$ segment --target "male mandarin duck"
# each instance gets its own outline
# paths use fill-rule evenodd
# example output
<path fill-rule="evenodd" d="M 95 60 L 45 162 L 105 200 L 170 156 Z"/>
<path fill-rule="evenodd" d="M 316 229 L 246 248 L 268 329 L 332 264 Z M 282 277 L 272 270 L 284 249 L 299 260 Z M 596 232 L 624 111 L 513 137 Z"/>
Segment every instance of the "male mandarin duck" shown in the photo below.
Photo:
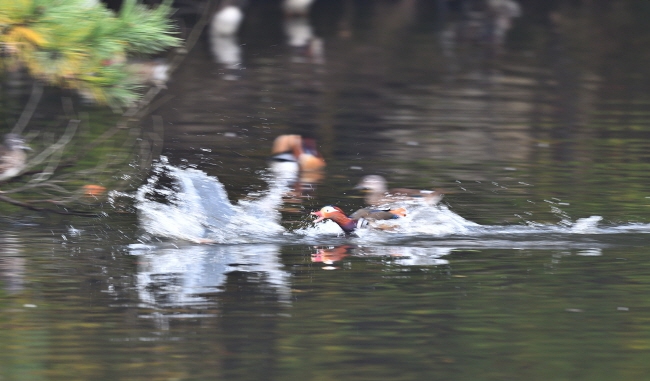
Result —
<path fill-rule="evenodd" d="M 316 190 L 316 184 L 320 182 L 324 175 L 325 161 L 316 148 L 316 141 L 315 139 L 295 134 L 279 136 L 274 140 L 268 164 L 271 172 L 277 180 L 285 181 L 290 188 L 283 197 L 286 204 L 299 204 L 303 198 L 309 197 Z M 289 212 L 301 212 L 301 210 L 290 207 L 285 207 L 282 211 Z"/>
<path fill-rule="evenodd" d="M 403 201 L 421 200 L 430 205 L 436 205 L 441 201 L 444 195 L 441 191 L 431 190 L 420 190 L 403 188 L 387 189 L 386 181 L 382 176 L 376 175 L 368 175 L 361 180 L 354 189 L 358 189 L 365 192 L 365 202 L 369 205 L 379 205 Z"/>
<path fill-rule="evenodd" d="M 317 223 L 326 219 L 331 220 L 340 226 L 343 231 L 348 235 L 353 233 L 357 229 L 368 226 L 369 221 L 397 219 L 406 215 L 406 211 L 402 208 L 391 210 L 387 209 L 385 210 L 365 208 L 359 210 L 348 217 L 341 208 L 329 205 L 322 208 L 318 211 L 310 213 L 318 217 L 313 223 Z"/>
<path fill-rule="evenodd" d="M 271 160 L 278 161 L 292 161 L 298 163 L 302 171 L 315 170 L 320 169 L 326 165 L 325 161 L 317 150 L 315 139 L 304 137 L 294 134 L 288 135 L 281 135 L 276 138 L 273 143 Z"/>
<path fill-rule="evenodd" d="M 325 161 L 316 148 L 316 143 L 315 139 L 292 134 L 293 135 L 281 135 L 276 138 L 273 144 L 270 161 L 275 164 L 285 164 L 304 173 L 307 172 L 313 172 L 321 170 L 326 165 Z"/>
<path fill-rule="evenodd" d="M 19 175 L 24 169 L 27 156 L 24 150 L 31 150 L 31 148 L 26 145 L 24 140 L 21 136 L 11 133 L 5 135 L 4 145 L 0 146 L 0 181 L 2 181 Z"/>

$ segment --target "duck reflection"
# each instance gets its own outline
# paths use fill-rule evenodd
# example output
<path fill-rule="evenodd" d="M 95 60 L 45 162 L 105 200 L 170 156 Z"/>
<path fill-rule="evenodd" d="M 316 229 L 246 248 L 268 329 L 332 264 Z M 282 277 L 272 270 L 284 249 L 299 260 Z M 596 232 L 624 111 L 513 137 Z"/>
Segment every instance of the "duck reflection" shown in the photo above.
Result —
<path fill-rule="evenodd" d="M 240 79 L 236 72 L 242 68 L 242 49 L 237 36 L 240 27 L 245 15 L 244 11 L 248 4 L 248 0 L 223 0 L 212 18 L 209 30 L 209 36 L 210 48 L 216 62 L 224 67 L 225 72 L 223 78 L 229 80 Z M 313 0 L 284 0 L 281 5 L 284 16 L 284 30 L 287 37 L 287 43 L 292 50 L 292 61 L 299 62 L 324 63 L 323 41 L 314 35 L 308 16 Z"/>
<path fill-rule="evenodd" d="M 284 271 L 278 255 L 279 249 L 277 245 L 264 244 L 260 245 L 230 245 L 166 247 L 143 245 L 132 245 L 129 254 L 139 256 L 138 266 L 137 285 L 140 301 L 158 308 L 188 306 L 198 306 L 211 304 L 211 295 L 221 293 L 226 287 L 229 274 L 235 272 L 254 273 L 259 274 L 259 287 L 272 289 L 280 301 L 289 301 L 290 289 L 288 282 L 289 274 Z"/>
<path fill-rule="evenodd" d="M 314 247 L 315 252 L 311 254 L 311 261 L 317 263 L 332 264 L 340 261 L 349 256 L 384 257 L 388 258 L 395 264 L 406 266 L 435 266 L 449 264 L 448 260 L 441 258 L 453 252 L 454 248 L 446 247 L 413 247 L 391 246 L 382 246 L 366 247 L 347 245 L 341 245 L 333 247 Z"/>
<path fill-rule="evenodd" d="M 488 35 L 490 38 L 490 43 L 497 49 L 501 49 L 505 41 L 506 34 L 512 27 L 512 19 L 522 16 L 520 6 L 515 0 L 487 0 L 488 28 Z"/>
<path fill-rule="evenodd" d="M 227 0 L 222 2 L 219 9 L 214 15 L 211 21 L 209 32 L 210 47 L 213 55 L 216 62 L 222 65 L 226 71 L 223 79 L 232 80 L 238 79 L 236 73 L 241 67 L 241 48 L 238 42 L 237 33 L 244 17 L 243 9 L 247 4 L 246 0 Z"/>
<path fill-rule="evenodd" d="M 331 264 L 337 262 L 350 255 L 352 250 L 354 249 L 354 246 L 348 245 L 342 245 L 340 246 L 323 248 L 315 247 L 316 252 L 311 254 L 311 261 L 317 263 Z"/>
<path fill-rule="evenodd" d="M 315 0 L 283 0 L 282 4 L 282 8 L 284 13 L 286 17 L 307 17 L 309 13 L 310 8 L 314 1 Z"/>
<path fill-rule="evenodd" d="M 439 34 L 440 45 L 442 49 L 442 55 L 446 58 L 450 79 L 467 68 L 474 67 L 477 62 L 489 61 L 503 55 L 503 47 L 508 32 L 512 27 L 512 20 L 521 15 L 521 9 L 516 0 L 492 0 L 470 1 L 457 0 L 448 2 L 448 7 L 440 6 L 440 22 L 442 28 Z M 458 17 L 451 17 L 454 12 L 458 12 Z"/>
<path fill-rule="evenodd" d="M 323 40 L 315 35 L 309 19 L 309 10 L 313 1 L 311 0 L 285 0 L 283 4 L 284 16 L 284 32 L 287 37 L 287 44 L 291 49 L 291 58 L 293 62 L 322 64 L 325 62 L 324 55 Z"/>
<path fill-rule="evenodd" d="M 22 245 L 16 236 L 8 234 L 3 234 L 0 238 L 0 282 L 5 290 L 11 294 L 20 293 L 24 288 L 25 265 L 26 261 L 22 254 Z"/>

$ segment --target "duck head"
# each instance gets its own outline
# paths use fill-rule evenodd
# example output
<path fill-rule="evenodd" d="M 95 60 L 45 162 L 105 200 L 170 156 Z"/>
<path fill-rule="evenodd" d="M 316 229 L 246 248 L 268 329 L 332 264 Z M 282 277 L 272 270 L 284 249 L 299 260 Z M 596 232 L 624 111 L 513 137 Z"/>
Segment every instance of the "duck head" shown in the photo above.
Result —
<path fill-rule="evenodd" d="M 351 218 L 347 216 L 344 211 L 340 208 L 335 206 L 328 205 L 315 212 L 310 213 L 318 217 L 314 222 L 316 223 L 327 219 L 331 220 L 339 225 L 343 231 L 347 234 L 354 232 L 358 227 L 366 226 L 367 222 L 365 219 L 361 218 L 357 220 Z"/>
<path fill-rule="evenodd" d="M 317 223 L 326 219 L 331 219 L 333 220 L 342 217 L 349 218 L 345 214 L 341 208 L 334 206 L 326 206 L 317 211 L 309 213 L 318 217 L 313 223 Z"/>
<path fill-rule="evenodd" d="M 361 181 L 356 185 L 354 189 L 356 189 L 372 193 L 383 193 L 387 192 L 387 187 L 385 179 L 381 176 L 377 175 L 369 175 L 364 177 L 363 177 Z"/>
<path fill-rule="evenodd" d="M 24 140 L 21 136 L 17 134 L 10 133 L 5 135 L 5 145 L 8 150 L 30 150 L 32 149 L 28 146 L 27 146 Z"/>

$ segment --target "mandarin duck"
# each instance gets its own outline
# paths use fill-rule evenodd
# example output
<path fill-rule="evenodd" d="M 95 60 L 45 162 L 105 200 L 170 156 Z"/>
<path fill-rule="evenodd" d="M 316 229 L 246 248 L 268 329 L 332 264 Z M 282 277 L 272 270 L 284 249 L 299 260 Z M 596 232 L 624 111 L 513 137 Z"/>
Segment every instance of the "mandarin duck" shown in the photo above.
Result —
<path fill-rule="evenodd" d="M 24 169 L 27 156 L 24 150 L 31 150 L 31 148 L 26 145 L 24 140 L 21 136 L 11 133 L 5 135 L 4 145 L 0 146 L 0 181 L 2 181 L 17 176 Z"/>
<path fill-rule="evenodd" d="M 341 208 L 334 206 L 328 205 L 315 212 L 310 213 L 318 217 L 314 222 L 315 223 L 328 219 L 336 223 L 348 235 L 354 233 L 356 229 L 367 227 L 370 221 L 381 220 L 387 220 L 396 219 L 405 216 L 406 212 L 403 208 L 393 209 L 375 209 L 365 208 L 358 210 L 348 217 Z"/>
<path fill-rule="evenodd" d="M 387 189 L 386 181 L 382 176 L 376 175 L 368 175 L 361 180 L 354 189 L 362 190 L 365 194 L 365 202 L 369 205 L 380 205 L 403 201 L 421 200 L 432 206 L 438 204 L 442 199 L 444 195 L 441 191 L 433 190 L 420 190 L 403 188 Z"/>
<path fill-rule="evenodd" d="M 303 137 L 300 135 L 280 135 L 274 141 L 272 148 L 270 160 L 276 172 L 287 172 L 291 171 L 296 172 L 300 171 L 303 175 L 303 181 L 308 182 L 315 182 L 319 180 L 318 172 L 326 166 L 325 161 L 316 148 L 316 141 L 312 138 Z M 312 176 L 308 175 L 311 173 L 315 174 Z M 311 177 L 316 177 L 312 181 Z"/>

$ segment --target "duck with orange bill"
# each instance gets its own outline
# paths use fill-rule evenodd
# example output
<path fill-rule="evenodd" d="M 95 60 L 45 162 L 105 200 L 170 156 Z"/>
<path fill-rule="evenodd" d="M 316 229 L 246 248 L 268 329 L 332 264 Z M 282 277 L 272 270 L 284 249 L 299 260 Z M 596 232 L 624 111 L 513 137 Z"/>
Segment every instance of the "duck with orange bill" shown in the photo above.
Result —
<path fill-rule="evenodd" d="M 331 220 L 337 224 L 348 236 L 353 233 L 358 229 L 368 227 L 370 222 L 380 220 L 388 220 L 397 219 L 406 215 L 406 210 L 402 208 L 394 209 L 377 209 L 365 208 L 358 210 L 349 216 L 340 208 L 336 206 L 328 205 L 310 214 L 319 217 L 313 222 L 316 223 L 326 220 Z"/>
<path fill-rule="evenodd" d="M 354 189 L 360 190 L 365 193 L 364 199 L 366 204 L 375 206 L 399 202 L 420 201 L 432 206 L 438 204 L 442 199 L 444 195 L 442 191 L 438 190 L 422 190 L 403 188 L 388 189 L 386 181 L 382 176 L 376 175 L 368 175 L 361 180 Z"/>
<path fill-rule="evenodd" d="M 318 151 L 316 145 L 316 140 L 313 138 L 305 137 L 295 134 L 279 135 L 274 141 L 271 152 L 271 156 L 269 160 L 273 163 L 282 163 L 291 164 L 292 167 L 303 172 L 316 171 L 323 169 L 326 165 L 325 161 Z"/>
<path fill-rule="evenodd" d="M 275 140 L 274 140 L 269 161 L 270 170 L 277 179 L 281 179 L 287 182 L 293 189 L 285 198 L 295 203 L 304 197 L 314 192 L 317 183 L 321 181 L 324 175 L 323 169 L 326 165 L 325 161 L 317 149 L 317 144 L 314 138 L 301 136 L 296 134 L 279 135 Z"/>
<path fill-rule="evenodd" d="M 16 134 L 10 133 L 5 135 L 4 145 L 0 145 L 0 182 L 19 175 L 25 168 L 26 164 L 27 154 L 23 151 L 27 150 L 31 150 L 31 148 L 25 144 L 24 138 Z"/>

